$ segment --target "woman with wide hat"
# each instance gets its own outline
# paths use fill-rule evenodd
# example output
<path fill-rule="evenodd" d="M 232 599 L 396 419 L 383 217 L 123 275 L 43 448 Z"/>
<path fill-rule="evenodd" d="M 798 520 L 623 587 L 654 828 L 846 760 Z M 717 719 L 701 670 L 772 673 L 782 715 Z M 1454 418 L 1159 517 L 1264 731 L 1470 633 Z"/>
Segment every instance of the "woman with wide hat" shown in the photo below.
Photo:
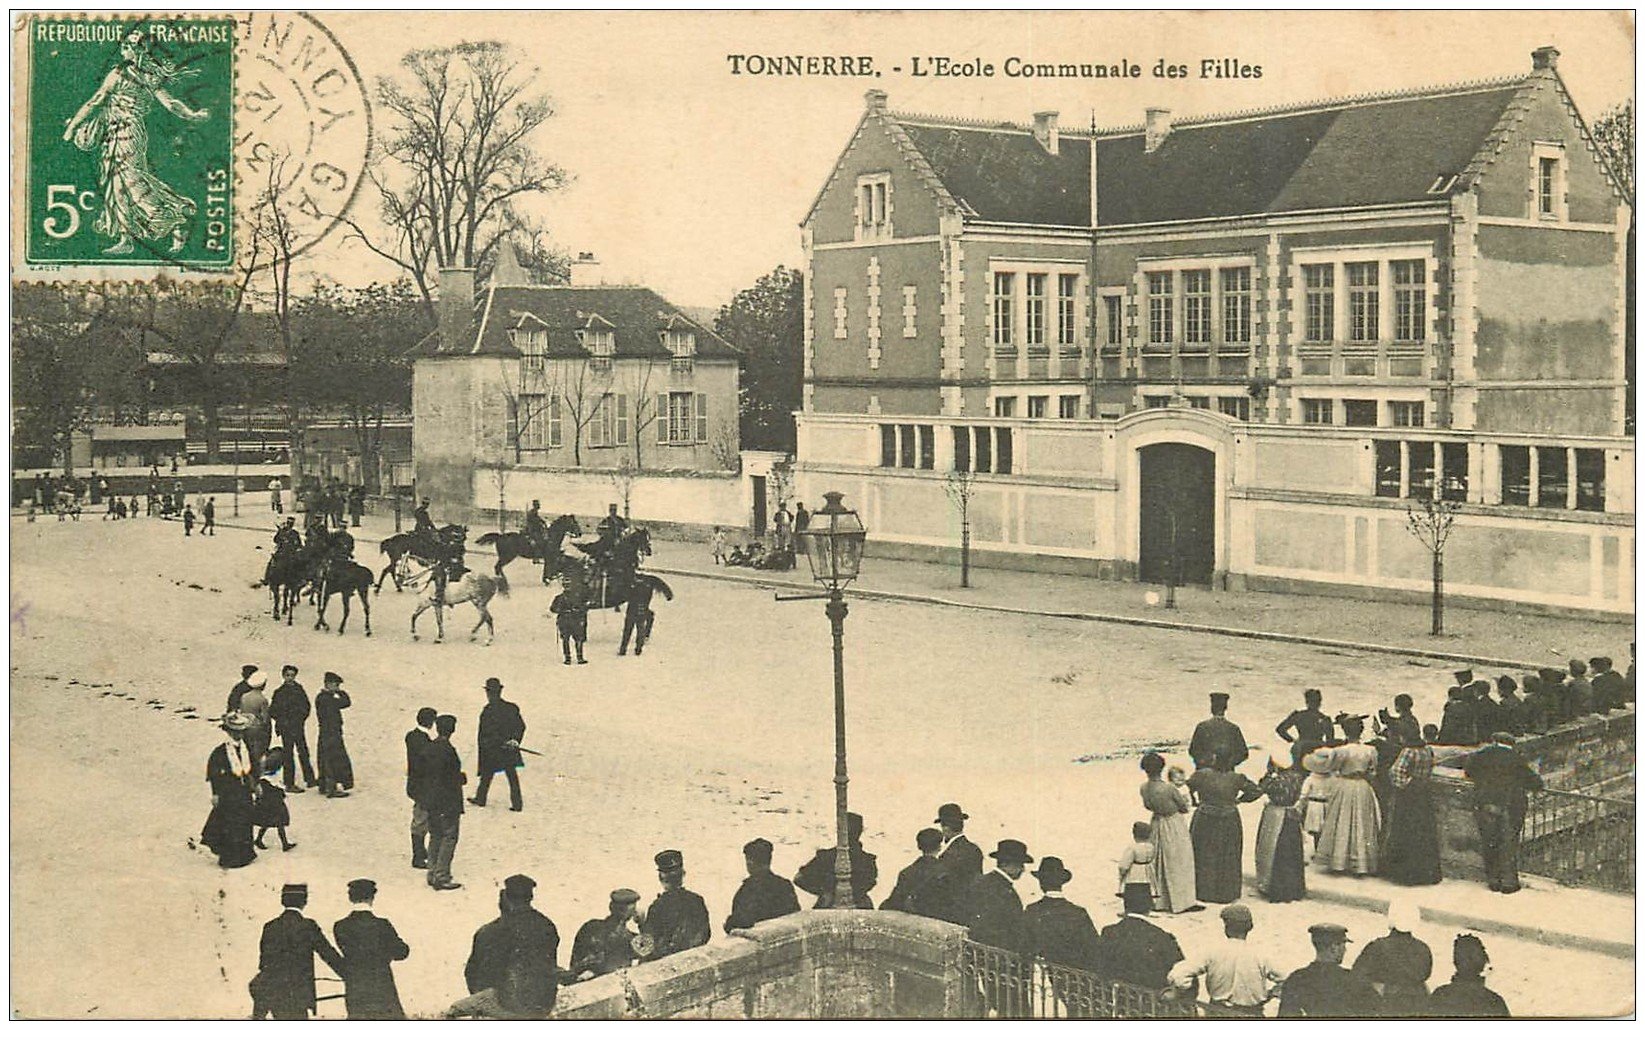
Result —
<path fill-rule="evenodd" d="M 253 787 L 256 782 L 253 756 L 245 741 L 245 733 L 255 724 L 251 716 L 238 712 L 225 713 L 220 725 L 227 737 L 208 757 L 206 778 L 212 789 L 212 807 L 201 833 L 201 842 L 217 855 L 220 866 L 227 868 L 244 867 L 256 858 L 252 835 L 253 821 Z"/>

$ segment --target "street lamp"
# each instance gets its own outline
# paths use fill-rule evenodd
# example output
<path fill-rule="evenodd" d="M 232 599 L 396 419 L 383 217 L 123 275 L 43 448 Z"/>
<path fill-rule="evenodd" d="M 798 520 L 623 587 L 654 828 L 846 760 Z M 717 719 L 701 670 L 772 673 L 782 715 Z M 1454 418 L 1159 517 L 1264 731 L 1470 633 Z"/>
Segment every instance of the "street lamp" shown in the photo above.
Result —
<path fill-rule="evenodd" d="M 800 596 L 777 596 L 781 599 L 827 598 L 826 613 L 832 630 L 835 704 L 835 774 L 837 835 L 834 908 L 853 908 L 855 903 L 851 879 L 850 840 L 848 819 L 843 652 L 843 623 L 849 611 L 842 592 L 858 575 L 867 531 L 856 512 L 843 506 L 841 492 L 827 492 L 824 506 L 812 513 L 805 530 L 794 533 L 808 560 L 815 579 L 827 592 Z"/>

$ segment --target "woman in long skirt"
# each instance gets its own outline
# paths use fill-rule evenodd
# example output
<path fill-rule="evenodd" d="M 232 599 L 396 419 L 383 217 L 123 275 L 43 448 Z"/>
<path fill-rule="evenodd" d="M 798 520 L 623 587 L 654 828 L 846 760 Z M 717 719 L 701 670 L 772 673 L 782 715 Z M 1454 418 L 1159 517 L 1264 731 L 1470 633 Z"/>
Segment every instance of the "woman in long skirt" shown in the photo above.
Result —
<path fill-rule="evenodd" d="M 1339 716 L 1339 724 L 1347 741 L 1333 752 L 1333 779 L 1323 827 L 1313 859 L 1334 872 L 1367 875 L 1377 873 L 1379 866 L 1380 836 L 1380 809 L 1369 779 L 1377 764 L 1377 751 L 1359 741 L 1363 731 L 1364 716 Z"/>
<path fill-rule="evenodd" d="M 251 717 L 231 711 L 224 716 L 221 726 L 228 738 L 208 756 L 207 779 L 212 791 L 212 807 L 201 833 L 201 842 L 217 856 L 220 867 L 231 868 L 245 867 L 256 858 L 252 835 L 254 770 L 252 756 L 244 741 L 244 734 L 252 723 Z"/>
<path fill-rule="evenodd" d="M 327 672 L 324 676 L 324 687 L 315 697 L 315 712 L 318 723 L 318 736 L 316 754 L 320 788 L 325 797 L 344 797 L 354 784 L 351 761 L 344 742 L 342 711 L 350 707 L 351 703 L 348 693 L 340 688 L 341 678 L 337 673 Z"/>
<path fill-rule="evenodd" d="M 1385 838 L 1384 857 L 1384 875 L 1395 883 L 1410 885 L 1428 885 L 1440 883 L 1442 877 L 1436 815 L 1432 803 L 1431 776 L 1434 764 L 1434 754 L 1420 736 L 1401 749 L 1389 773 L 1393 797 Z"/>
<path fill-rule="evenodd" d="M 1256 842 L 1257 887 L 1271 903 L 1301 900 L 1306 894 L 1302 829 L 1305 803 L 1300 794 L 1309 774 L 1302 764 L 1304 758 L 1313 748 L 1312 744 L 1299 741 L 1292 747 L 1290 768 L 1274 768 L 1257 784 L 1267 797 L 1259 826 Z"/>
<path fill-rule="evenodd" d="M 1196 771 L 1188 780 L 1188 786 L 1199 802 L 1190 826 L 1196 877 L 1196 895 L 1201 902 L 1232 903 L 1240 899 L 1242 888 L 1243 831 L 1238 805 L 1261 797 L 1261 791 L 1250 779 L 1227 768 L 1227 756 L 1220 750 L 1213 754 L 1210 767 Z"/>
<path fill-rule="evenodd" d="M 1154 751 L 1143 757 L 1141 765 L 1148 778 L 1141 787 L 1142 805 L 1152 813 L 1151 835 L 1155 848 L 1153 871 L 1154 890 L 1157 894 L 1157 909 L 1169 913 L 1180 913 L 1200 906 L 1196 899 L 1194 853 L 1189 831 L 1187 815 L 1192 807 L 1187 795 L 1160 777 L 1166 765 L 1164 759 Z"/>

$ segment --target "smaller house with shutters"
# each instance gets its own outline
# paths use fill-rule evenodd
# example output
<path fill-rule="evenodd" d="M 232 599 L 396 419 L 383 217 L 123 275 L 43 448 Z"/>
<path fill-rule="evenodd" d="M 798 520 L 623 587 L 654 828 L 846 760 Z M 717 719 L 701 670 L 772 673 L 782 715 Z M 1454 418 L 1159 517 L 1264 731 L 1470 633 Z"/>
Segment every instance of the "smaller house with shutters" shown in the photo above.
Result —
<path fill-rule="evenodd" d="M 529 284 L 517 264 L 504 261 L 486 286 L 476 294 L 472 270 L 442 270 L 436 329 L 415 348 L 413 454 L 417 493 L 429 496 L 450 515 L 503 509 L 516 514 L 533 498 L 542 499 L 544 511 L 599 512 L 619 491 L 618 474 L 724 477 L 739 469 L 738 395 L 740 356 L 735 348 L 648 288 L 628 285 L 582 284 L 551 286 Z"/>

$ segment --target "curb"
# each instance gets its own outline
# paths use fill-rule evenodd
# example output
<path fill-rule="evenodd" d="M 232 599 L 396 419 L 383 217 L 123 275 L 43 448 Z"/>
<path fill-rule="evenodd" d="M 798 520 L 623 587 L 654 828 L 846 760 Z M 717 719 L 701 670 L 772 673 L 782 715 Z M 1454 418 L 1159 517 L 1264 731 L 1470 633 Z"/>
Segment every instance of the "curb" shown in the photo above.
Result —
<path fill-rule="evenodd" d="M 995 604 L 967 602 L 924 593 L 909 593 L 860 587 L 847 591 L 847 597 L 868 600 L 914 603 L 1007 614 L 1130 626 L 1398 656 L 1416 657 L 1443 662 L 1534 671 L 1540 666 L 1536 663 L 1502 658 L 1483 657 L 1452 652 L 1240 628 L 1219 625 L 1082 611 L 1059 611 Z M 669 566 L 648 567 L 655 573 L 771 588 L 814 590 L 812 583 L 769 577 L 724 573 Z M 217 526 L 261 531 L 265 528 L 231 520 L 217 522 Z M 356 542 L 381 543 L 378 537 L 364 534 L 356 536 Z M 472 547 L 470 551 L 483 555 L 496 555 L 485 547 Z"/>
<path fill-rule="evenodd" d="M 1419 904 L 1420 917 L 1423 922 L 1477 932 L 1505 935 L 1542 945 L 1564 949 L 1575 949 L 1630 961 L 1635 958 L 1635 947 L 1633 943 L 1549 929 Z M 1377 896 L 1363 895 L 1310 886 L 1307 893 L 1308 900 L 1333 904 L 1385 915 L 1391 900 Z M 1255 888 L 1257 878 L 1253 872 L 1242 875 L 1246 885 Z"/>

